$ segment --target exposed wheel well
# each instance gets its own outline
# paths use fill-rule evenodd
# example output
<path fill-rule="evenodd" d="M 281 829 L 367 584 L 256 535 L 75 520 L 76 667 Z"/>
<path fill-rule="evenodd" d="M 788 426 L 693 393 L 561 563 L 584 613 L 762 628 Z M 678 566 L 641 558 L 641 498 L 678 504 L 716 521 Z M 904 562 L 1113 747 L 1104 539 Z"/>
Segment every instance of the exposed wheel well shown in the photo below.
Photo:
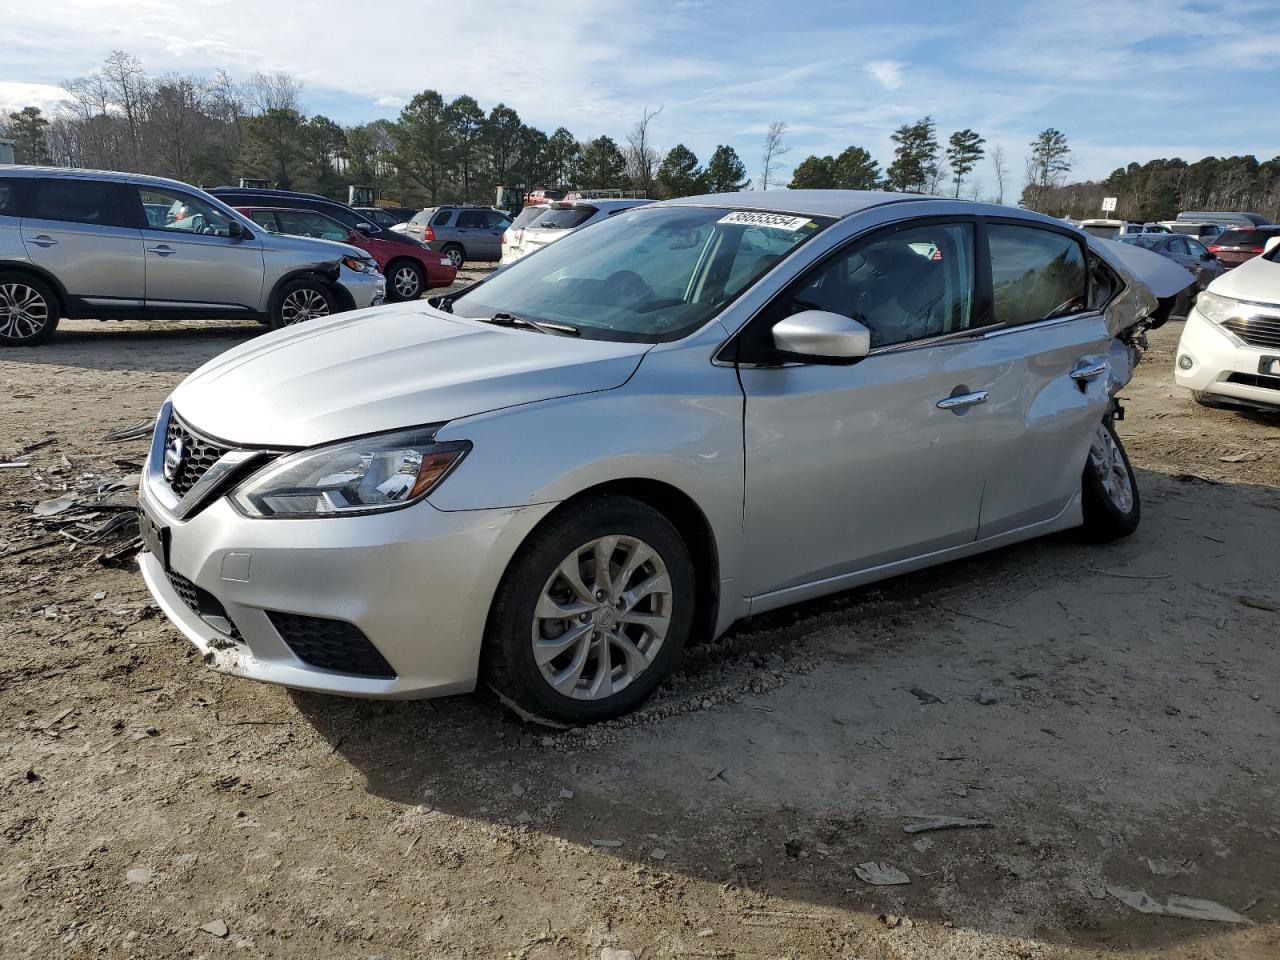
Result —
<path fill-rule="evenodd" d="M 69 316 L 70 300 L 66 291 L 61 284 L 53 275 L 42 269 L 26 262 L 0 261 L 0 272 L 7 273 L 21 273 L 26 274 L 43 282 L 52 290 L 58 301 L 59 314 L 64 317 Z"/>
<path fill-rule="evenodd" d="M 719 601 L 719 571 L 717 547 L 712 529 L 703 512 L 687 494 L 670 484 L 646 478 L 635 478 L 611 481 L 584 490 L 565 501 L 543 520 L 544 524 L 585 500 L 608 494 L 629 497 L 642 502 L 664 515 L 678 531 L 688 547 L 695 574 L 695 608 L 690 644 L 713 639 L 717 620 Z"/>

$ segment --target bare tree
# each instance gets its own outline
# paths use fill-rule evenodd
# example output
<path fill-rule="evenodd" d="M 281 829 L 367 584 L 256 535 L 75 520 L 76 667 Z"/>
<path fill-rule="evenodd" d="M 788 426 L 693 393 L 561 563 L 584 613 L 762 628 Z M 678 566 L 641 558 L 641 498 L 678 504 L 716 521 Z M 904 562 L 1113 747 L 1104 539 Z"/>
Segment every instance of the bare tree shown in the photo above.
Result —
<path fill-rule="evenodd" d="M 247 88 L 247 99 L 249 103 L 258 114 L 264 114 L 273 110 L 284 110 L 294 113 L 301 113 L 300 104 L 302 84 L 287 74 L 282 72 L 271 74 L 255 73 Z"/>
<path fill-rule="evenodd" d="M 132 168 L 138 171 L 142 165 L 142 127 L 144 116 L 144 104 L 148 92 L 149 82 L 138 57 L 120 50 L 114 50 L 107 58 L 100 73 L 105 90 L 114 105 L 123 115 L 126 121 Z"/>
<path fill-rule="evenodd" d="M 792 148 L 784 145 L 783 140 L 788 126 L 785 122 L 778 121 L 771 123 L 766 134 L 762 163 L 761 189 L 766 191 L 773 180 L 773 174 L 779 158 L 788 152 Z"/>
<path fill-rule="evenodd" d="M 1002 145 L 996 145 L 991 152 L 991 159 L 997 186 L 996 204 L 1003 204 L 1006 179 L 1008 174 L 1005 152 Z"/>
<path fill-rule="evenodd" d="M 652 143 L 649 133 L 649 126 L 652 120 L 661 114 L 664 108 L 662 106 L 651 112 L 646 105 L 643 111 L 641 119 L 627 137 L 628 146 L 625 153 L 627 173 L 634 189 L 645 191 L 647 196 L 653 191 L 656 172 L 661 160 L 661 156 Z"/>

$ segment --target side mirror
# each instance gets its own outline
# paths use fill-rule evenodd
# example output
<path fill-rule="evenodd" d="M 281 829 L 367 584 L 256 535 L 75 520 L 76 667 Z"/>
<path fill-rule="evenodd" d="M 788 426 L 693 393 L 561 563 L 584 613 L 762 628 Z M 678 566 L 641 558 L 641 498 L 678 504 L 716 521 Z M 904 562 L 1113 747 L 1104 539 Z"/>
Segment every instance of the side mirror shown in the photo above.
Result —
<path fill-rule="evenodd" d="M 819 310 L 806 310 L 779 321 L 772 329 L 774 346 L 786 359 L 818 364 L 836 364 L 851 363 L 866 356 L 870 350 L 870 330 L 860 322 L 836 313 Z"/>
<path fill-rule="evenodd" d="M 244 239 L 247 235 L 247 231 L 239 221 L 231 220 L 228 225 L 228 237 L 237 240 Z"/>
<path fill-rule="evenodd" d="M 1272 236 L 1265 241 L 1264 248 L 1264 255 L 1270 253 L 1280 246 L 1280 236 Z"/>
<path fill-rule="evenodd" d="M 372 223 L 362 222 L 356 225 L 356 230 L 365 235 L 369 235 L 376 231 L 377 229 Z"/>
<path fill-rule="evenodd" d="M 1205 253 L 1201 254 L 1199 259 L 1206 262 L 1214 260 L 1214 255 L 1210 252 L 1206 251 Z"/>

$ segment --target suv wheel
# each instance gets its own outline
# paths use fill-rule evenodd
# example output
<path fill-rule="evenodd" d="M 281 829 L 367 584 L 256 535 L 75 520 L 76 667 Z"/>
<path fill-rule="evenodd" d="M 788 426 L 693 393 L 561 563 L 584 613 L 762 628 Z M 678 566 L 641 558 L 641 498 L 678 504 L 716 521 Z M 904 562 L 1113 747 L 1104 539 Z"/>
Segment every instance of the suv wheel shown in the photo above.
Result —
<path fill-rule="evenodd" d="M 59 323 L 58 301 L 50 288 L 42 281 L 24 273 L 0 272 L 0 346 L 27 346 L 42 343 L 51 337 Z"/>
<path fill-rule="evenodd" d="M 465 262 L 465 253 L 462 247 L 455 243 L 449 243 L 440 252 L 448 258 L 457 270 L 461 270 Z"/>
<path fill-rule="evenodd" d="M 604 720 L 628 712 L 650 695 L 675 666 L 692 626 L 695 584 L 692 563 L 682 536 L 662 514 L 645 504 L 627 497 L 605 496 L 562 514 L 538 529 L 518 551 L 495 595 L 486 631 L 485 667 L 489 684 L 506 704 L 527 719 L 557 725 Z"/>
<path fill-rule="evenodd" d="M 420 297 L 425 287 L 423 272 L 419 266 L 409 261 L 398 261 L 391 265 L 388 277 L 388 299 L 393 302 L 415 300 Z"/>
<path fill-rule="evenodd" d="M 336 300 L 327 288 L 317 280 L 299 279 L 286 283 L 278 293 L 272 309 L 271 324 L 273 330 L 329 315 L 337 311 Z"/>

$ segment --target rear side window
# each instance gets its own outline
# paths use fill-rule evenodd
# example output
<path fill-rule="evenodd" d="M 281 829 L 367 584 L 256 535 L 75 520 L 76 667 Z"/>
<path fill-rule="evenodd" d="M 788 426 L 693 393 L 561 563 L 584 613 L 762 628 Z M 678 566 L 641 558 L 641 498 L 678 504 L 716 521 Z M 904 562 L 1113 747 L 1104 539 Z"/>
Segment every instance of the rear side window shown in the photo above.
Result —
<path fill-rule="evenodd" d="M 1081 244 L 1069 236 L 1035 228 L 992 223 L 988 228 L 996 322 L 1007 325 L 1019 325 L 1072 314 L 1085 309 L 1087 287 L 1085 258 Z"/>
<path fill-rule="evenodd" d="M 1122 287 L 1122 281 L 1112 268 L 1094 253 L 1090 252 L 1088 259 L 1090 278 L 1089 309 L 1094 310 L 1102 310 L 1112 300 Z"/>
<path fill-rule="evenodd" d="M 512 223 L 511 218 L 495 211 L 486 211 L 489 229 L 505 229 Z"/>
<path fill-rule="evenodd" d="M 19 200 L 21 179 L 0 179 L 0 216 L 20 216 Z"/>
<path fill-rule="evenodd" d="M 453 213 L 453 210 L 442 210 L 436 214 L 432 221 L 433 226 L 447 226 Z"/>
<path fill-rule="evenodd" d="M 511 225 L 512 229 L 521 229 L 527 226 L 538 217 L 545 212 L 548 208 L 541 206 L 525 207 L 516 217 Z"/>
<path fill-rule="evenodd" d="M 485 211 L 461 211 L 458 216 L 458 220 L 457 227 L 465 229 L 489 229 L 489 223 L 488 218 Z"/>
<path fill-rule="evenodd" d="M 36 180 L 29 215 L 36 219 L 108 226 L 132 227 L 136 225 L 132 210 L 128 201 L 131 196 L 130 189 L 114 182 L 65 179 Z"/>

